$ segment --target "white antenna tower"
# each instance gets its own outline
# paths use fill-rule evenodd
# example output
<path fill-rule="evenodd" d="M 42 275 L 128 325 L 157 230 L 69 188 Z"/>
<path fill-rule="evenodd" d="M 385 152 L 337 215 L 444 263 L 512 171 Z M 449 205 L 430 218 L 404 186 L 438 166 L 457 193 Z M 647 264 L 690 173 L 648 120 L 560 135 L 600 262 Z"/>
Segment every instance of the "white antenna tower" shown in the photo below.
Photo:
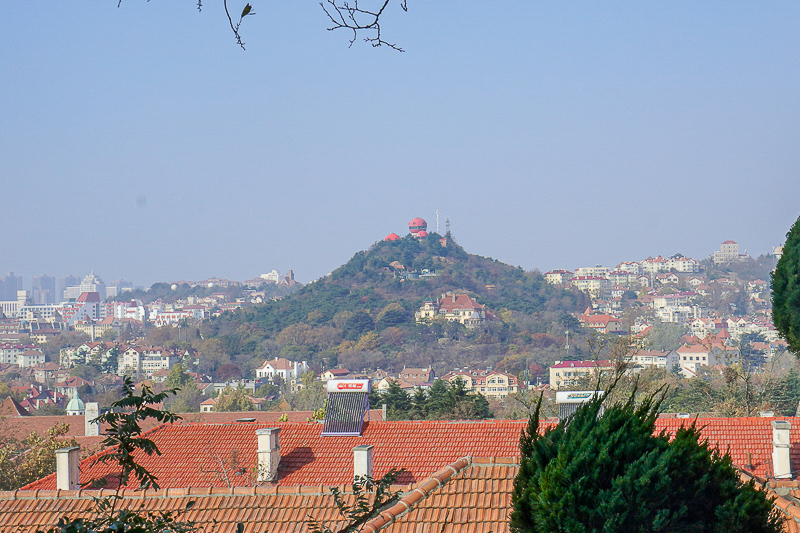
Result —
<path fill-rule="evenodd" d="M 439 234 L 439 211 L 437 208 L 436 213 L 436 233 Z"/>

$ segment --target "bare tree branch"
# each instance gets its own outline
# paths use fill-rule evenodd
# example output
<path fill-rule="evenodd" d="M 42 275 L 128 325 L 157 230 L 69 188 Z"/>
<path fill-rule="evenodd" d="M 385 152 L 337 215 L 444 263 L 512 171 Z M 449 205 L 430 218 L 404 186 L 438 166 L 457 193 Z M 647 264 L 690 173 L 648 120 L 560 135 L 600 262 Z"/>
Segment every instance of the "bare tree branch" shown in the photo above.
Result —
<path fill-rule="evenodd" d="M 352 31 L 352 38 L 349 46 L 352 46 L 361 31 L 370 32 L 370 36 L 365 37 L 364 41 L 369 43 L 374 47 L 385 45 L 400 52 L 405 51 L 395 44 L 386 41 L 382 38 L 381 27 L 381 17 L 392 0 L 379 0 L 379 7 L 376 11 L 361 7 L 358 0 L 347 1 L 333 0 L 326 0 L 320 4 L 333 25 L 328 30 L 348 29 Z M 400 0 L 400 7 L 407 12 L 407 0 Z"/>

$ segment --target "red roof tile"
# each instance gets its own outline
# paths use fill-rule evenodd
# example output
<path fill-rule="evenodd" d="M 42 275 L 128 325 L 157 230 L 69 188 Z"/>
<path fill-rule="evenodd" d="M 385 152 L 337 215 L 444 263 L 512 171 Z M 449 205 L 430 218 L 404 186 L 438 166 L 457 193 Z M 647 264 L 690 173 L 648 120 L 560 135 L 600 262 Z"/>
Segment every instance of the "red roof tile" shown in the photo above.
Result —
<path fill-rule="evenodd" d="M 162 426 L 148 433 L 164 455 L 137 458 L 141 464 L 158 477 L 159 484 L 164 488 L 225 486 L 222 470 L 228 469 L 230 483 L 235 486 L 252 485 L 257 444 L 255 430 L 266 427 L 281 427 L 280 439 L 281 458 L 277 482 L 281 485 L 325 484 L 330 485 L 347 484 L 352 476 L 353 460 L 352 447 L 362 444 L 373 444 L 375 476 L 379 477 L 395 466 L 408 469 L 399 480 L 403 484 L 421 480 L 440 467 L 466 455 L 515 458 L 519 456 L 518 442 L 526 421 L 435 421 L 423 422 L 400 421 L 396 422 L 372 422 L 365 424 L 362 437 L 321 436 L 322 425 L 315 423 L 294 423 L 178 424 Z M 703 437 L 723 452 L 729 451 L 735 465 L 753 464 L 752 473 L 767 476 L 771 468 L 772 418 L 712 418 L 697 420 Z M 800 471 L 800 418 L 786 418 L 791 424 L 791 459 L 793 471 Z M 665 419 L 657 419 L 656 432 L 664 430 L 672 436 L 681 425 L 692 424 L 692 419 Z M 111 472 L 110 468 L 100 465 L 90 467 L 86 460 L 81 465 L 83 481 Z M 55 488 L 55 476 L 50 476 L 31 484 L 26 488 L 49 489 Z M 238 474 L 232 476 L 234 455 Z"/>

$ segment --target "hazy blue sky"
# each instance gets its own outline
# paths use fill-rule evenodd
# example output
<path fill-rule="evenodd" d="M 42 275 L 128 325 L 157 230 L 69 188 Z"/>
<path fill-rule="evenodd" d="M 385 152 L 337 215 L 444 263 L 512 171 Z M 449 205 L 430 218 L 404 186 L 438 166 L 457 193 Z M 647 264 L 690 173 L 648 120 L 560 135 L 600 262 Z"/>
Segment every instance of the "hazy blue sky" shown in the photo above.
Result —
<path fill-rule="evenodd" d="M 703 259 L 730 238 L 756 256 L 781 243 L 800 208 L 800 1 L 561 2 L 408 0 L 408 14 L 393 4 L 384 21 L 384 37 L 407 49 L 404 54 L 358 42 L 349 49 L 347 33 L 326 31 L 327 20 L 316 0 L 252 0 L 256 13 L 242 28 L 248 51 L 237 48 L 218 0 L 205 0 L 201 14 L 192 0 L 100 1 L 0 1 L 0 227 L 0 272 L 83 276 L 92 269 L 107 281 L 123 277 L 143 286 L 156 281 L 220 276 L 239 280 L 291 267 L 302 282 L 324 275 L 390 232 L 406 233 L 410 218 L 420 215 L 434 226 L 436 209 L 451 220 L 453 235 L 470 252 L 542 271 L 681 253 Z M 245 2 L 229 1 L 239 11 Z"/>

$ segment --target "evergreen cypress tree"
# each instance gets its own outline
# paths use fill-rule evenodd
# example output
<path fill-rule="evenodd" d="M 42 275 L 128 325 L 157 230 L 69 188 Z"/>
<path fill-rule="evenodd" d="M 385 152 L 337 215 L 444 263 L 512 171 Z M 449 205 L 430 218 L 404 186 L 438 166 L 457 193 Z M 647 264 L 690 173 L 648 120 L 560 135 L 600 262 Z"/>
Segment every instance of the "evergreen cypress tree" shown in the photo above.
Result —
<path fill-rule="evenodd" d="M 626 403 L 611 406 L 601 415 L 601 406 L 608 393 L 579 409 L 570 419 L 540 434 L 538 406 L 521 438 L 521 461 L 512 496 L 511 528 L 517 532 L 685 532 L 781 532 L 781 521 L 765 494 L 751 484 L 742 484 L 727 455 L 721 456 L 700 439 L 699 431 L 694 425 L 680 430 L 672 441 L 664 434 L 653 436 L 659 401 L 652 396 L 635 406 L 632 396 Z"/>
<path fill-rule="evenodd" d="M 795 356 L 800 357 L 800 218 L 799 217 L 787 234 L 782 256 L 771 276 L 772 280 L 772 293 L 773 323 L 780 334 L 787 341 L 789 349 Z"/>

